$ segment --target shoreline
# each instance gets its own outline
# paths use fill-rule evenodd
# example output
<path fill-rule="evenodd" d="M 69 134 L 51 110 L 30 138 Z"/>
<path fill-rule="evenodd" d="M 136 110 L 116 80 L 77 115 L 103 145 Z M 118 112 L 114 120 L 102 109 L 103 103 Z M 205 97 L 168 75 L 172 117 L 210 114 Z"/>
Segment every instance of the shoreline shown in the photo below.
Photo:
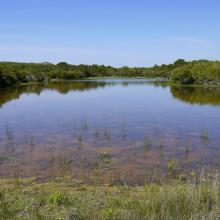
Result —
<path fill-rule="evenodd" d="M 17 87 L 21 86 L 36 85 L 43 85 L 48 83 L 59 82 L 67 83 L 70 82 L 80 82 L 105 80 L 115 80 L 119 79 L 124 80 L 122 79 L 128 80 L 132 80 L 132 79 L 136 80 L 140 79 L 141 80 L 149 80 L 149 82 L 155 82 L 168 83 L 169 86 L 182 87 L 195 87 L 218 88 L 220 87 L 220 83 L 206 84 L 208 83 L 200 84 L 187 84 L 175 83 L 171 81 L 171 80 L 167 78 L 155 77 L 87 77 L 89 78 L 79 79 L 66 80 L 62 79 L 52 79 L 48 81 L 42 82 L 34 82 L 20 83 L 7 86 L 0 87 L 0 89 Z"/>

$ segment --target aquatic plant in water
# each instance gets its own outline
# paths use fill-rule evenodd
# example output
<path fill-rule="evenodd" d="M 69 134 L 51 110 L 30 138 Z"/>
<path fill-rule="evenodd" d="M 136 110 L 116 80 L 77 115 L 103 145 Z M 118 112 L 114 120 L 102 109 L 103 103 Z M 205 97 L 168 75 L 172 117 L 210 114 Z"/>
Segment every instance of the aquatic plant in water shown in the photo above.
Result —
<path fill-rule="evenodd" d="M 151 141 L 152 140 L 148 137 L 144 137 L 144 146 L 145 150 L 149 150 L 152 144 Z"/>
<path fill-rule="evenodd" d="M 206 129 L 202 129 L 201 132 L 201 133 L 200 137 L 205 140 L 208 140 L 209 138 L 209 132 L 207 128 Z"/>

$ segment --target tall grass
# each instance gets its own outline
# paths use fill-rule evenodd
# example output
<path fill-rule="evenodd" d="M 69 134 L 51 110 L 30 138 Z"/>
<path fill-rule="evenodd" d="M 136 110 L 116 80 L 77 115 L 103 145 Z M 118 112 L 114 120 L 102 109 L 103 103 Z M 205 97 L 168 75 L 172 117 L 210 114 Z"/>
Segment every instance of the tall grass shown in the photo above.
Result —
<path fill-rule="evenodd" d="M 218 219 L 220 215 L 220 181 L 218 177 L 212 178 L 202 178 L 196 182 L 184 182 L 176 180 L 169 183 L 155 184 L 147 184 L 140 187 L 118 186 L 93 186 L 84 185 L 69 179 L 56 179 L 49 182 L 39 183 L 32 179 L 25 179 L 19 183 L 22 185 L 17 189 L 12 180 L 0 180 L 0 215 L 1 219 L 127 219 L 179 219 L 177 220 L 186 219 Z"/>

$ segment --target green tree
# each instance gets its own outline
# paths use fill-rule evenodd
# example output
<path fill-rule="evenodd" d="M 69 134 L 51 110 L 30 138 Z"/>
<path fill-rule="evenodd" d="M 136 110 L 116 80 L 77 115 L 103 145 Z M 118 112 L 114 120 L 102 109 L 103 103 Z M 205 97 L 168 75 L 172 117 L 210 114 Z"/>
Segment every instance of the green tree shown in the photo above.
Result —
<path fill-rule="evenodd" d="M 183 59 L 179 59 L 175 61 L 174 64 L 174 65 L 179 66 L 186 64 L 186 61 Z"/>

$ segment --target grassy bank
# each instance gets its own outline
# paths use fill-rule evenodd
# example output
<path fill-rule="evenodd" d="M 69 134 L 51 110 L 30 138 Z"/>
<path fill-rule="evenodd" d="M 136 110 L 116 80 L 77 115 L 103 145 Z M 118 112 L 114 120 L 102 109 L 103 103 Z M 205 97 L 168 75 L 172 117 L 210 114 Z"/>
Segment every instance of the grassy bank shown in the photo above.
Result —
<path fill-rule="evenodd" d="M 202 179 L 196 183 L 181 182 L 177 180 L 162 184 L 149 184 L 139 187 L 117 186 L 90 186 L 68 179 L 62 179 L 51 180 L 43 183 L 32 179 L 25 179 L 21 180 L 15 179 L 0 179 L 0 213 L 1 219 L 127 219 L 206 219 L 217 219 L 220 215 L 220 181 L 217 177 L 211 180 L 207 179 Z"/>

